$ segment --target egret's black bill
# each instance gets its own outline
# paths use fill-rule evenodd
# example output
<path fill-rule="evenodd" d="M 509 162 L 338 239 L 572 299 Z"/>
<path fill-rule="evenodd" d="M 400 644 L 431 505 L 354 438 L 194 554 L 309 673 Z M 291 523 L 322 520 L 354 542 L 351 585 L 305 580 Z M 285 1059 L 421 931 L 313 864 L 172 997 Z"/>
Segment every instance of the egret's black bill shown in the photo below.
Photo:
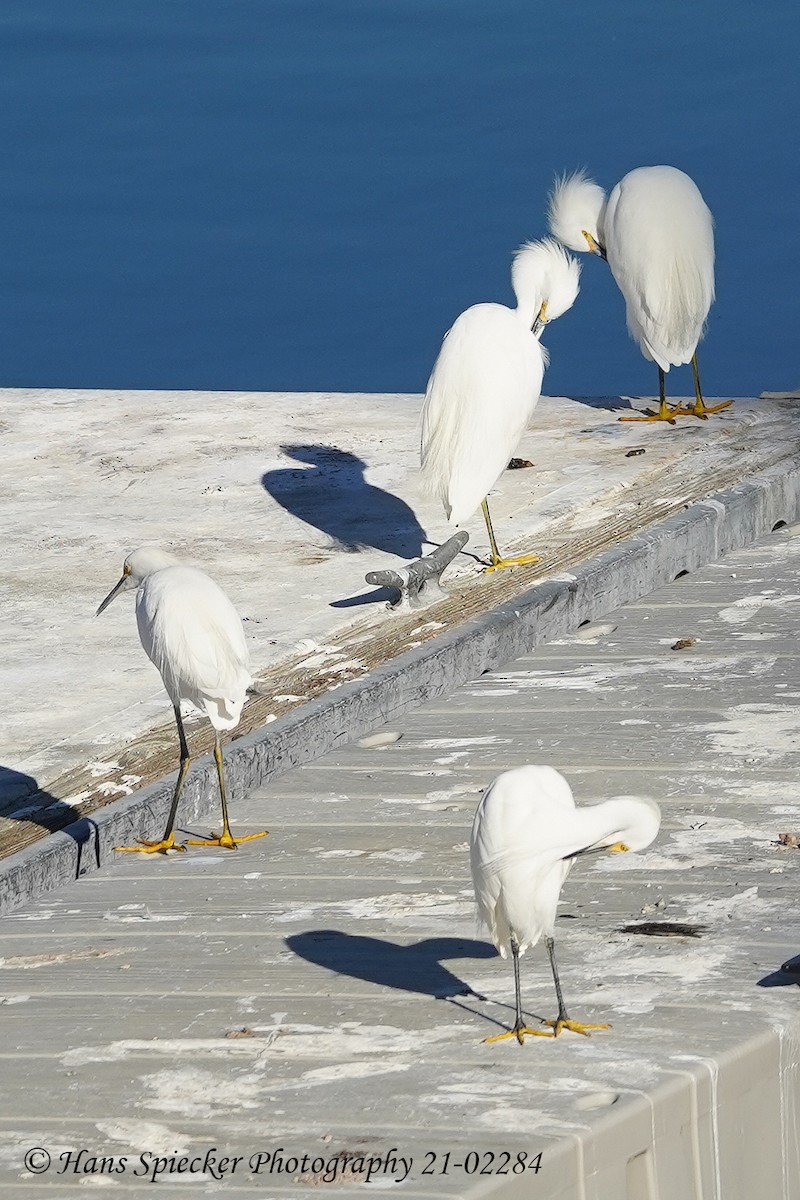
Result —
<path fill-rule="evenodd" d="M 621 849 L 628 849 L 619 842 L 613 843 L 599 846 L 593 845 L 578 850 L 564 856 L 564 861 L 578 857 L 606 852 L 617 852 Z"/>
<path fill-rule="evenodd" d="M 127 581 L 127 576 L 123 575 L 122 577 L 101 603 L 96 611 L 96 616 L 99 616 L 108 606 L 121 590 L 125 588 Z"/>

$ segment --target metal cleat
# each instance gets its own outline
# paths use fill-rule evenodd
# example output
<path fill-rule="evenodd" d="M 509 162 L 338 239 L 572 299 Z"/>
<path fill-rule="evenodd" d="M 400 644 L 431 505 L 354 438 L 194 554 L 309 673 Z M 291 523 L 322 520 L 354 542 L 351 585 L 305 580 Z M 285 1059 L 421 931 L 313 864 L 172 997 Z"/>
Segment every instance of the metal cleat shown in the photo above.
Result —
<path fill-rule="evenodd" d="M 369 572 L 365 577 L 367 583 L 374 586 L 396 588 L 400 595 L 387 603 L 387 609 L 403 611 L 423 608 L 448 595 L 440 586 L 441 575 L 469 540 L 469 532 L 461 530 L 430 554 L 413 561 L 400 570 L 391 569 Z"/>

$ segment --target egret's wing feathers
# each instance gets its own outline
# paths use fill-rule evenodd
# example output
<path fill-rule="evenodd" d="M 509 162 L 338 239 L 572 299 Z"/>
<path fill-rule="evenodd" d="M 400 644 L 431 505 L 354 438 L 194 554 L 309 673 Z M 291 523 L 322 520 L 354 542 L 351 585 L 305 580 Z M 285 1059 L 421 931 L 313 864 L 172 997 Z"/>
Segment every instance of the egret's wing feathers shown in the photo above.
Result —
<path fill-rule="evenodd" d="M 476 812 L 471 841 L 471 867 L 479 912 L 497 948 L 504 954 L 513 930 L 521 949 L 536 942 L 544 931 L 552 928 L 560 888 L 570 868 L 564 853 L 574 835 L 576 812 L 572 792 L 566 780 L 552 768 L 541 766 L 526 766 L 502 774 L 487 789 Z"/>
<path fill-rule="evenodd" d="M 430 377 L 422 412 L 421 471 L 426 488 L 441 500 L 448 518 L 455 524 L 467 519 L 490 491 L 513 454 L 538 401 L 545 363 L 539 344 L 511 310 L 496 304 L 477 305 L 460 315 L 446 337 Z"/>
<path fill-rule="evenodd" d="M 159 670 L 173 702 L 186 699 L 205 712 L 217 729 L 231 728 L 238 723 L 247 688 L 251 680 L 247 648 L 240 618 L 224 592 L 202 571 L 181 567 L 159 572 L 146 579 L 137 598 L 137 617 L 142 643 L 148 655 Z"/>
<path fill-rule="evenodd" d="M 606 247 L 609 265 L 625 298 L 629 331 L 644 351 L 664 369 L 690 361 L 701 335 L 714 295 L 714 261 L 713 220 L 695 184 L 685 174 L 671 167 L 637 169 L 624 178 L 611 194 L 605 216 Z"/>

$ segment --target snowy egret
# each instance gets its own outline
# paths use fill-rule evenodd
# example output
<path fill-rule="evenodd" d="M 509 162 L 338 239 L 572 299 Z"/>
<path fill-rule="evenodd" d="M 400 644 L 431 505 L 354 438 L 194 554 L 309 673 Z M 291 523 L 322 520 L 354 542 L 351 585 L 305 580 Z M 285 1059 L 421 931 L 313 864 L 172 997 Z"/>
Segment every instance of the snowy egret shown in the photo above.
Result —
<path fill-rule="evenodd" d="M 683 172 L 671 166 L 640 167 L 627 174 L 613 189 L 607 200 L 602 189 L 581 171 L 556 180 L 549 198 L 549 225 L 554 236 L 573 251 L 590 251 L 606 259 L 625 300 L 628 330 L 646 359 L 657 362 L 660 404 L 658 412 L 645 416 L 621 417 L 620 421 L 674 421 L 677 415 L 693 415 L 703 419 L 733 403 L 729 401 L 707 408 L 702 397 L 696 351 L 715 294 L 713 217 L 695 183 Z M 696 400 L 693 408 L 669 408 L 666 401 L 665 373 L 670 366 L 692 363 Z"/>
<path fill-rule="evenodd" d="M 149 853 L 186 849 L 174 841 L 174 827 L 180 795 L 190 760 L 181 714 L 181 701 L 187 701 L 207 715 L 215 731 L 214 753 L 218 775 L 223 821 L 222 833 L 201 841 L 190 841 L 188 845 L 217 845 L 230 849 L 238 848 L 229 827 L 220 735 L 220 731 L 237 726 L 250 680 L 249 658 L 241 620 L 227 596 L 207 574 L 180 561 L 156 546 L 143 546 L 126 557 L 121 578 L 96 611 L 98 616 L 120 592 L 136 588 L 136 619 L 142 646 L 159 672 L 174 709 L 180 745 L 180 766 L 164 837 L 158 842 L 141 841 L 137 846 L 115 847 L 119 850 Z M 242 842 L 266 835 L 261 832 L 237 839 Z"/>
<path fill-rule="evenodd" d="M 658 806 L 647 798 L 623 797 L 577 809 L 568 781 L 551 767 L 528 765 L 502 773 L 489 785 L 478 806 L 471 833 L 471 868 L 478 909 L 500 954 L 505 958 L 509 947 L 512 953 L 516 995 L 516 1018 L 513 1030 L 485 1040 L 490 1043 L 515 1036 L 521 1045 L 525 1034 L 557 1037 L 563 1028 L 589 1036 L 588 1030 L 609 1026 L 585 1024 L 571 1020 L 567 1015 L 555 960 L 554 926 L 560 890 L 576 856 L 602 851 L 617 852 L 642 849 L 653 841 L 661 824 Z M 544 934 L 559 1007 L 557 1020 L 544 1022 L 553 1030 L 529 1029 L 523 1022 L 518 958 Z"/>
<path fill-rule="evenodd" d="M 547 321 L 557 318 L 573 305 L 579 289 L 580 265 L 553 238 L 523 245 L 513 258 L 512 283 L 517 300 L 516 310 L 497 303 L 478 304 L 461 313 L 445 337 L 427 386 L 422 413 L 421 470 L 426 489 L 439 498 L 452 525 L 464 522 L 481 504 L 491 544 L 491 570 L 537 561 L 533 554 L 507 558 L 500 554 L 491 523 L 487 495 L 511 458 L 538 402 L 547 356 L 537 337 Z"/>

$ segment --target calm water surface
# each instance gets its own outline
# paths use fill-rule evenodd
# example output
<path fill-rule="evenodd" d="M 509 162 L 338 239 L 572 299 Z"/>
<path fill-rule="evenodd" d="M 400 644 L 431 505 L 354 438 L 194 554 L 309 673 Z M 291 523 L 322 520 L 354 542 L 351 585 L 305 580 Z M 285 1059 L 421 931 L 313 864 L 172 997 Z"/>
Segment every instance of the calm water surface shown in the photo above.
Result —
<path fill-rule="evenodd" d="M 461 309 L 481 300 L 510 301 L 509 256 L 520 241 L 544 233 L 543 202 L 554 172 L 584 164 L 607 187 L 636 165 L 672 162 L 696 178 L 717 220 L 718 293 L 701 362 L 708 393 L 740 395 L 800 386 L 797 285 L 800 262 L 800 169 L 798 165 L 798 23 L 795 3 L 613 0 L 546 5 L 524 0 L 3 0 L 0 10 L 0 383 L 13 386 L 421 391 L 444 332 Z M 552 357 L 546 390 L 590 394 L 653 392 L 655 373 L 625 334 L 622 301 L 603 263 L 586 258 L 579 305 L 546 334 Z M 687 368 L 670 382 L 685 394 L 692 382 Z"/>

